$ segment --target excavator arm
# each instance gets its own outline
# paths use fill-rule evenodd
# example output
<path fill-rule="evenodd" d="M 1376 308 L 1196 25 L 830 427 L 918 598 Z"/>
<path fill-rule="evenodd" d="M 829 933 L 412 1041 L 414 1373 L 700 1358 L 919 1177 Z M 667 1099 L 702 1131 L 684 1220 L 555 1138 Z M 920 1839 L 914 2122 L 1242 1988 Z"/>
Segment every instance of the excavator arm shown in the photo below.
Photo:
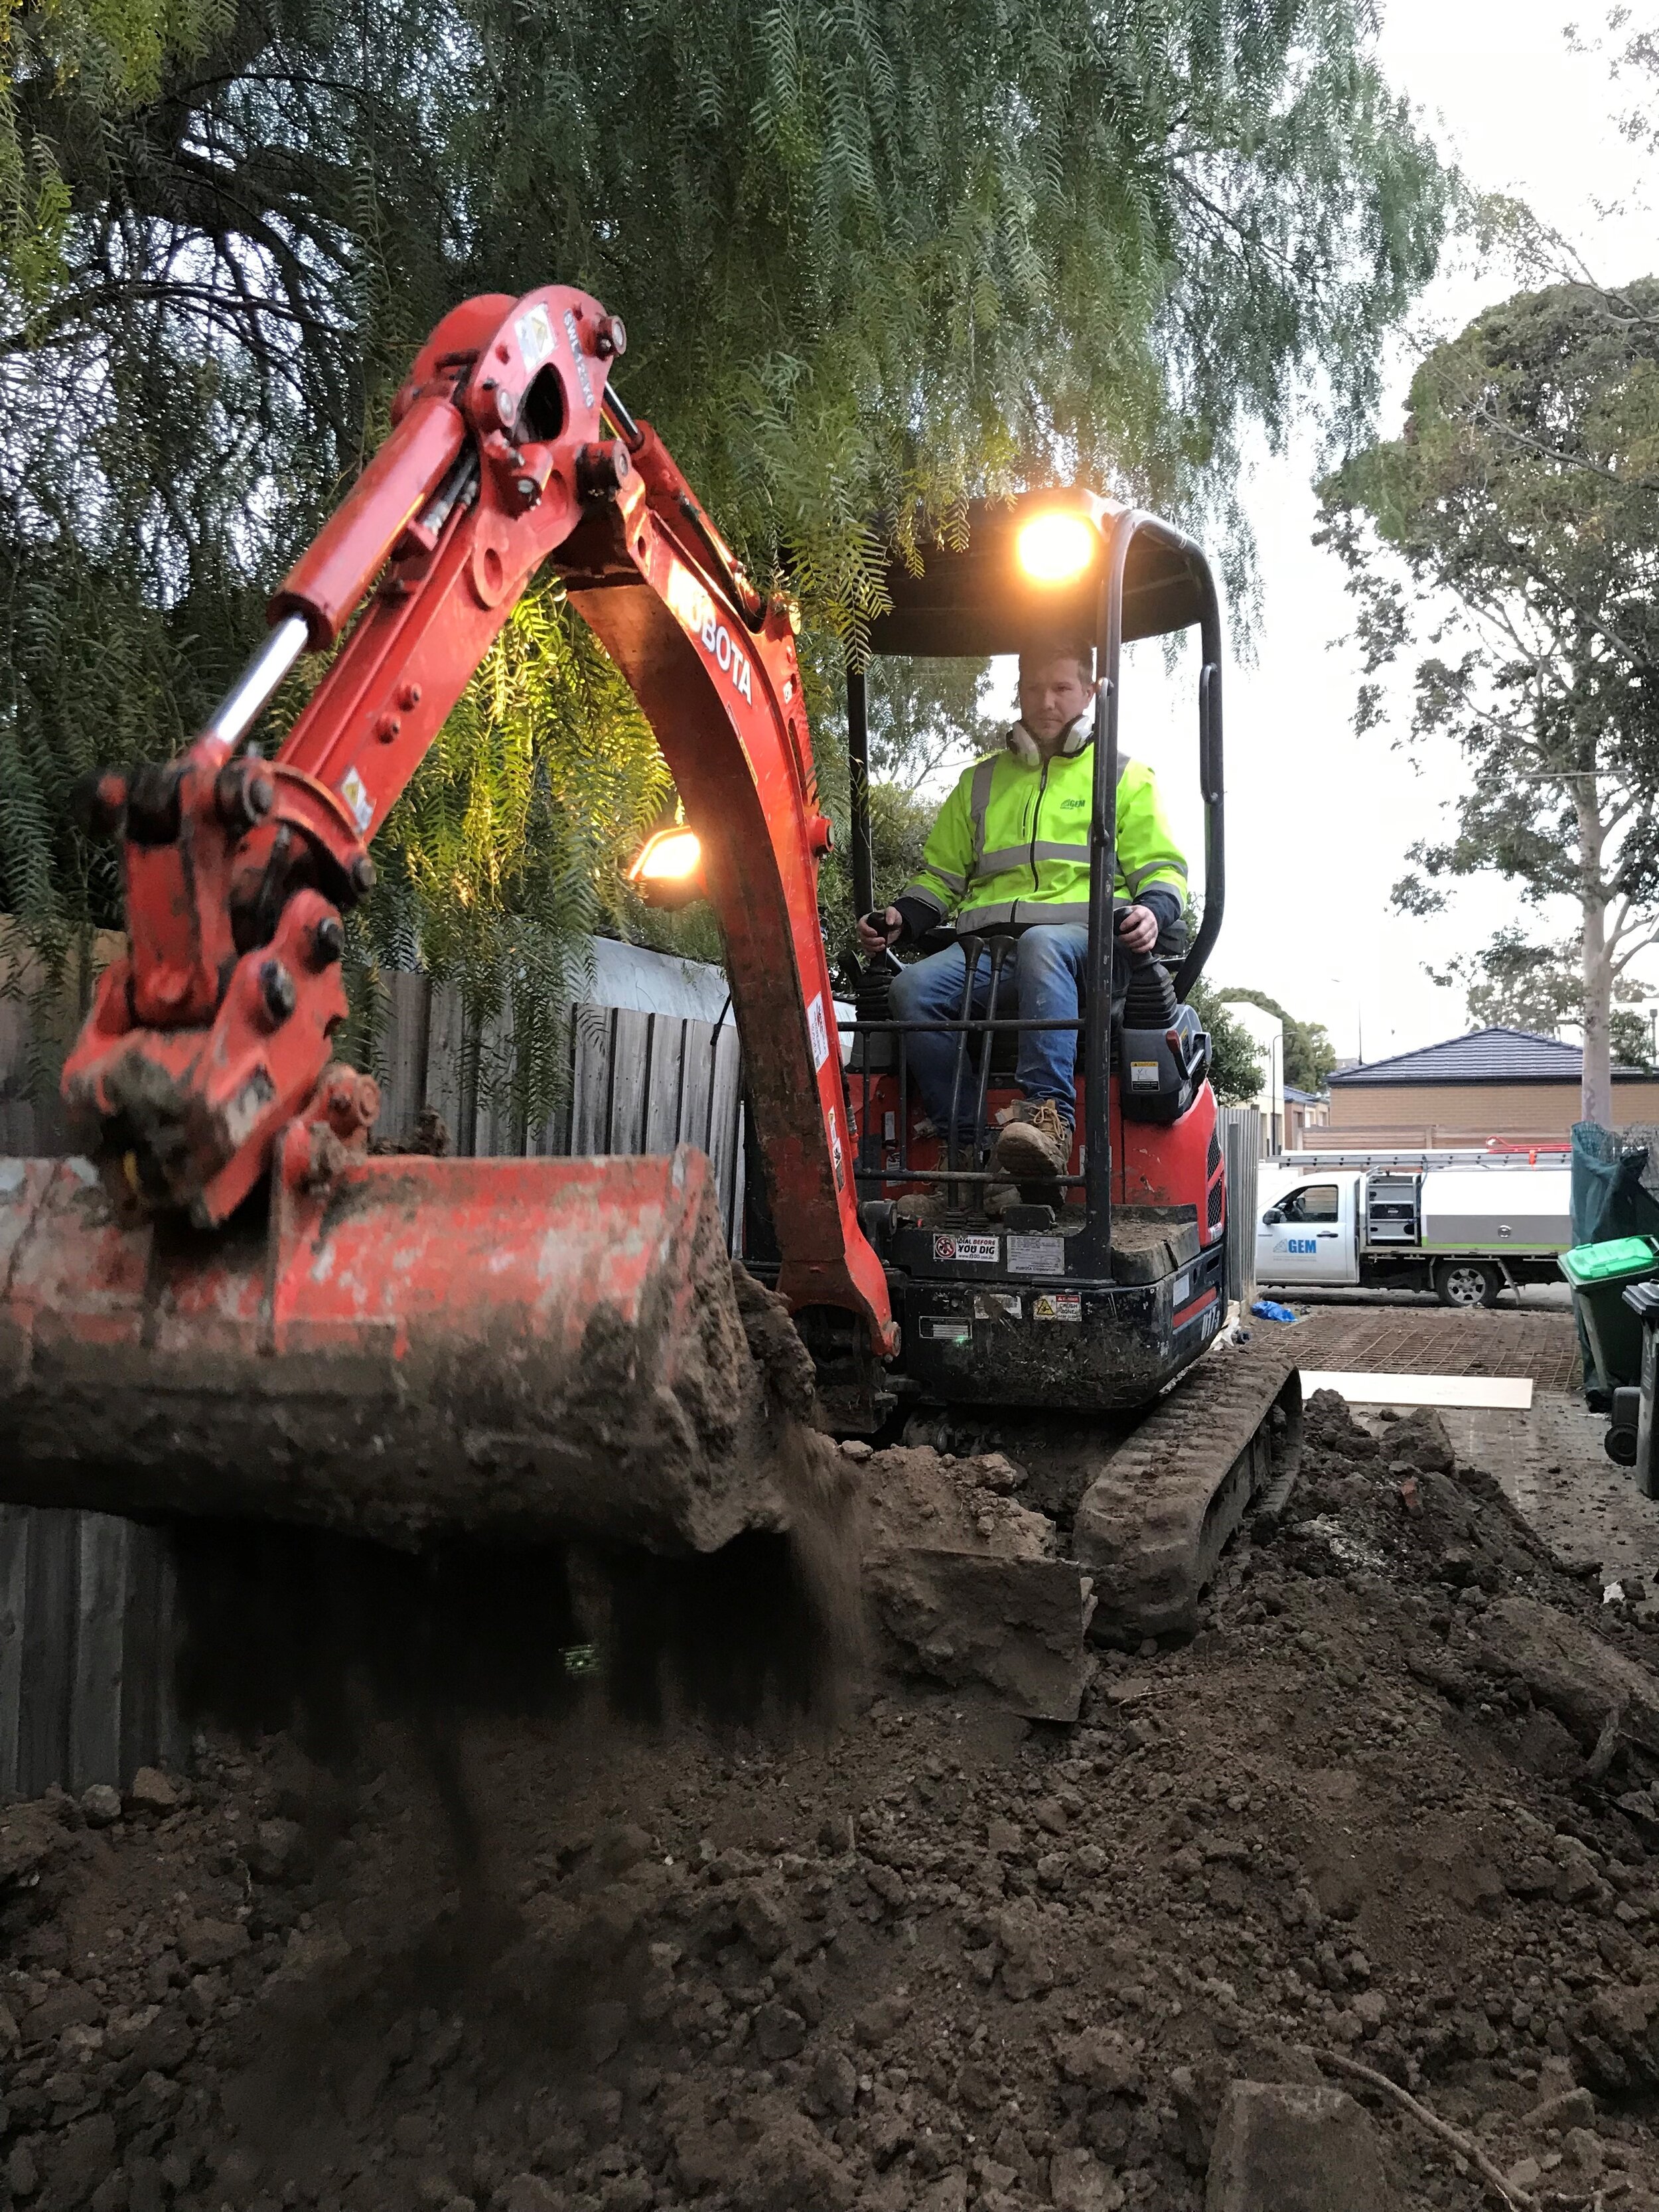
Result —
<path fill-rule="evenodd" d="M 374 885 L 369 845 L 520 595 L 549 563 L 631 685 L 657 736 L 703 848 L 705 886 L 723 931 L 748 1086 L 783 1257 L 780 1289 L 793 1305 L 838 1305 L 856 1316 L 878 1353 L 894 1346 L 884 1276 L 859 1225 L 833 1003 L 817 910 L 816 877 L 831 830 L 821 808 L 788 608 L 750 586 L 657 436 L 607 392 L 611 363 L 626 345 L 622 325 L 586 294 L 558 286 L 467 301 L 438 325 L 393 403 L 392 434 L 270 601 L 269 640 L 204 730 L 177 761 L 100 777 L 89 799 L 94 823 L 122 837 L 131 953 L 107 969 L 63 1079 L 70 1113 L 125 1212 L 185 1209 L 198 1229 L 222 1224 L 273 1170 L 285 1129 L 320 1108 L 337 1137 L 349 1139 L 366 1110 L 363 1091 L 323 1080 L 345 1011 L 342 915 Z M 306 651 L 335 656 L 278 752 L 269 763 L 241 742 L 289 669 Z"/>
<path fill-rule="evenodd" d="M 550 566 L 610 649 L 654 727 L 703 848 L 706 888 L 723 929 L 750 1099 L 792 1304 L 842 1308 L 876 1355 L 896 1349 L 884 1271 L 859 1226 L 833 1004 L 817 907 L 817 866 L 827 847 L 787 608 L 751 588 L 659 441 L 607 389 L 623 328 L 586 294 L 556 287 L 467 301 L 439 325 L 397 397 L 389 439 L 271 602 L 269 638 L 204 730 L 177 760 L 98 776 L 87 797 L 92 823 L 122 840 L 131 951 L 107 969 L 64 1071 L 64 1093 L 87 1158 L 0 1163 L 0 1500 L 143 1515 L 238 1516 L 321 1525 L 410 1545 L 445 1532 L 704 1552 L 791 1520 L 777 1411 L 800 1387 L 749 1286 L 733 1281 L 710 1163 L 687 1146 L 664 1158 L 436 1158 L 369 1153 L 376 1085 L 332 1057 L 344 1016 L 343 916 L 374 886 L 370 843 L 520 596 Z M 244 742 L 289 671 L 307 650 L 334 657 L 273 759 Z"/>

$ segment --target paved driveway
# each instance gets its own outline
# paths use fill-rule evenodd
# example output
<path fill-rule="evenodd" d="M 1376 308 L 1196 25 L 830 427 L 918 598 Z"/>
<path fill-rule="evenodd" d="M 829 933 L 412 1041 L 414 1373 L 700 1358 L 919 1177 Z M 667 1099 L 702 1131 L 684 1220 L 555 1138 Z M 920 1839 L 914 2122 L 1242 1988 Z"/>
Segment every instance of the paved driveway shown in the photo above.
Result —
<path fill-rule="evenodd" d="M 1457 1310 L 1437 1305 L 1342 1302 L 1309 1305 L 1292 1328 L 1263 1321 L 1252 1325 L 1264 1333 L 1282 1333 L 1293 1340 L 1299 1364 L 1305 1369 L 1342 1371 L 1530 1376 L 1539 1389 L 1571 1393 L 1579 1384 L 1578 1353 L 1571 1311 L 1560 1304 Z"/>

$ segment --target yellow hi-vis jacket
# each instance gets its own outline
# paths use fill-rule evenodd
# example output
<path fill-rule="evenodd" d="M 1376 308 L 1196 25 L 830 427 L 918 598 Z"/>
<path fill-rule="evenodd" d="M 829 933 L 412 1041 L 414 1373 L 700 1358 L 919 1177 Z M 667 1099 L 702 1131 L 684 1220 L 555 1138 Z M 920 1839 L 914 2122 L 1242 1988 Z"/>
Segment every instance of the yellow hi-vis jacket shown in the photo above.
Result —
<path fill-rule="evenodd" d="M 959 933 L 996 921 L 1035 924 L 1087 923 L 1093 775 L 1092 716 L 1074 722 L 1058 750 L 1045 763 L 1024 725 L 1014 725 L 1001 751 L 982 757 L 964 772 L 946 799 L 929 836 L 918 874 L 899 896 L 925 902 L 944 920 L 954 911 Z M 1152 769 L 1136 760 L 1121 758 L 1117 789 L 1115 896 L 1134 900 L 1152 884 L 1164 886 L 1185 901 L 1187 866 L 1167 823 Z"/>

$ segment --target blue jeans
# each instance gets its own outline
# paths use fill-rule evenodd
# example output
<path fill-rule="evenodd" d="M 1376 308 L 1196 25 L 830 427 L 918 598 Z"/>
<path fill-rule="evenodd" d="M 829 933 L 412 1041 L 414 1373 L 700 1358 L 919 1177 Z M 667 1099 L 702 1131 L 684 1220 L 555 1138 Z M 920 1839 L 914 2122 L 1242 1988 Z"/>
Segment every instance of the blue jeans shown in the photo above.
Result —
<path fill-rule="evenodd" d="M 1081 1012 L 1088 943 L 1087 926 L 1073 924 L 1027 928 L 1005 958 L 999 989 L 999 1013 L 1005 1018 L 1015 1008 L 1024 1020 L 1077 1019 Z M 891 1018 L 906 1022 L 960 1019 L 967 957 L 959 944 L 902 969 L 892 980 L 889 1001 Z M 1026 1098 L 1053 1101 L 1069 1126 L 1075 1115 L 1074 1075 L 1079 1033 L 1070 1029 L 1028 1031 L 1019 1036 L 1017 1080 Z M 958 1034 L 915 1032 L 903 1039 L 911 1073 L 928 1115 L 942 1133 L 949 1123 Z M 971 1049 L 964 1065 L 957 1106 L 958 1141 L 973 1141 L 977 1084 Z M 984 1018 L 989 999 L 991 965 L 988 949 L 979 958 L 969 1011 L 971 1018 Z"/>

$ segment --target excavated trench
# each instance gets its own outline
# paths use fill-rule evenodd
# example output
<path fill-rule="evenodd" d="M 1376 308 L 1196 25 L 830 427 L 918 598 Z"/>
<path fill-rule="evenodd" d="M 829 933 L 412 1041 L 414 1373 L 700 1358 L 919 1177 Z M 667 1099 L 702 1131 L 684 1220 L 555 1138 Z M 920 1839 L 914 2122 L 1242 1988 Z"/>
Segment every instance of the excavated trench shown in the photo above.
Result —
<path fill-rule="evenodd" d="M 500 2212 L 787 2211 L 1198 2206 L 1226 2083 L 1339 2081 L 1370 2106 L 1393 2206 L 1477 2205 L 1485 2187 L 1468 2159 L 1337 2064 L 1354 2060 L 1429 2107 L 1538 2206 L 1659 2207 L 1658 1685 L 1646 1626 L 1553 1559 L 1483 1471 L 1456 1464 L 1432 1415 L 1387 1425 L 1381 1444 L 1326 1397 L 1310 1407 L 1302 1480 L 1275 1536 L 1250 1523 L 1224 1557 L 1194 1638 L 1090 1660 L 1075 1722 L 1020 1718 L 980 1679 L 921 1678 L 876 1621 L 863 1654 L 848 1635 L 847 1491 L 931 1499 L 939 1516 L 1062 1517 L 1089 1473 L 1087 1449 L 1035 1423 L 813 1461 L 830 1504 L 823 1556 L 791 1564 L 760 1538 L 699 1587 L 478 1548 L 427 1569 L 295 1535 L 284 1554 L 201 1534 L 185 1566 L 188 1682 L 204 1717 L 188 1771 L 8 1808 L 0 1822 L 0 2042 L 6 2045 L 2 2185 L 33 2208 L 500 2208 Z"/>

